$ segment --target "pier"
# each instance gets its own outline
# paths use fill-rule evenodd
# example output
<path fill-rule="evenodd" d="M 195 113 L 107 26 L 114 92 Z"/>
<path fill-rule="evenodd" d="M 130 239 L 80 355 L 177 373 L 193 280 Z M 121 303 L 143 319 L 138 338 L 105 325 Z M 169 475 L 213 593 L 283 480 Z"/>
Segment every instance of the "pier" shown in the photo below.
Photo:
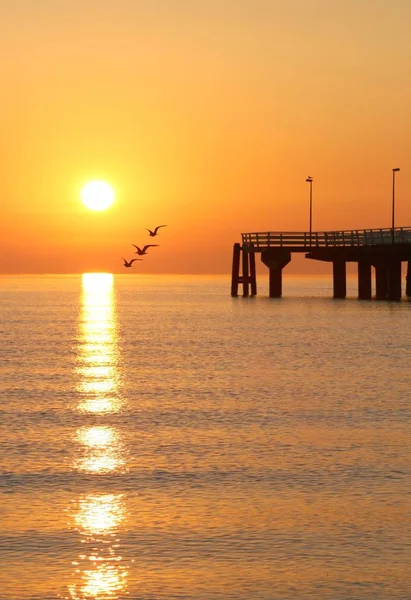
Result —
<path fill-rule="evenodd" d="M 283 270 L 290 261 L 293 253 L 304 253 L 307 259 L 323 261 L 332 263 L 333 285 L 333 298 L 346 298 L 346 265 L 350 262 L 358 264 L 358 299 L 372 299 L 372 276 L 374 270 L 375 282 L 375 298 L 379 300 L 400 300 L 402 293 L 402 263 L 407 262 L 407 270 L 405 292 L 407 297 L 411 297 L 411 226 L 394 228 L 315 232 L 259 232 L 242 234 L 242 243 L 235 243 L 233 249 L 231 293 L 233 297 L 238 296 L 238 288 L 242 285 L 242 296 L 257 295 L 256 254 L 261 254 L 261 261 L 269 270 L 269 297 L 278 298 L 282 296 L 282 278 Z"/>

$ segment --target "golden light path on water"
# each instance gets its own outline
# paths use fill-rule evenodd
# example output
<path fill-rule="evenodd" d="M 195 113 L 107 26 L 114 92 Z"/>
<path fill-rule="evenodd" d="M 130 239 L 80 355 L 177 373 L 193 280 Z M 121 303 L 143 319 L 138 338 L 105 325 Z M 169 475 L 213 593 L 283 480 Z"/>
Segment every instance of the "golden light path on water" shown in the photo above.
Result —
<path fill-rule="evenodd" d="M 119 412 L 124 404 L 119 394 L 118 351 L 112 274 L 90 273 L 82 275 L 82 289 L 79 334 L 78 370 L 79 378 L 78 389 L 81 399 L 77 408 L 80 413 L 98 418 L 98 423 L 82 426 L 76 432 L 76 440 L 79 446 L 79 454 L 72 467 L 79 472 L 100 476 L 121 471 L 125 468 L 125 450 L 118 429 L 103 422 L 105 417 Z M 115 600 L 127 593 L 127 570 L 122 563 L 118 533 L 126 515 L 125 499 L 122 494 L 103 493 L 99 494 L 86 494 L 80 497 L 71 513 L 70 526 L 80 533 L 82 545 L 81 552 L 74 562 L 73 583 L 68 586 L 72 600 L 101 600 L 108 598 Z"/>
<path fill-rule="evenodd" d="M 126 586 L 127 570 L 121 564 L 122 556 L 118 554 L 119 546 L 119 540 L 117 536 L 118 529 L 125 517 L 125 508 L 122 494 L 102 494 L 100 495 L 89 495 L 80 499 L 78 509 L 74 517 L 75 527 L 84 537 L 84 550 L 73 563 L 75 568 L 76 578 L 81 577 L 81 583 L 69 585 L 69 591 L 73 600 L 93 599 L 98 600 L 108 598 L 117 599 L 126 592 Z M 104 548 L 99 548 L 99 543 L 104 544 Z"/>
<path fill-rule="evenodd" d="M 88 273 L 82 275 L 82 303 L 80 323 L 80 331 L 81 341 L 78 358 L 80 378 L 79 391 L 84 399 L 78 408 L 82 412 L 100 414 L 120 412 L 121 406 L 121 401 L 118 394 L 118 382 L 117 359 L 118 349 L 115 316 L 115 309 L 113 293 L 113 275 L 106 273 Z"/>
<path fill-rule="evenodd" d="M 75 463 L 78 470 L 89 473 L 95 473 L 100 474 L 113 472 L 122 468 L 125 462 L 124 457 L 124 449 L 117 431 L 113 427 L 101 426 L 83 427 L 77 431 L 77 440 L 84 446 L 85 454 Z"/>

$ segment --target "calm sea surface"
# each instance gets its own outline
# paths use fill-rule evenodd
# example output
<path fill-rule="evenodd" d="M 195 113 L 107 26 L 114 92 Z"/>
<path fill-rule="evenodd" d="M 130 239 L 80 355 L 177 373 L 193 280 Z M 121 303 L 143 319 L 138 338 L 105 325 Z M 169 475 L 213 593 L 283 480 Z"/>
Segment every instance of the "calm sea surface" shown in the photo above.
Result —
<path fill-rule="evenodd" d="M 408 600 L 411 590 L 411 302 L 391 303 L 355 300 L 355 280 L 350 283 L 348 300 L 332 301 L 330 279 L 286 278 L 283 300 L 268 300 L 265 284 L 257 298 L 230 298 L 230 278 L 88 274 L 82 276 L 4 277 L 0 278 L 0 471 L 0 600 L 178 599 L 209 600 Z"/>

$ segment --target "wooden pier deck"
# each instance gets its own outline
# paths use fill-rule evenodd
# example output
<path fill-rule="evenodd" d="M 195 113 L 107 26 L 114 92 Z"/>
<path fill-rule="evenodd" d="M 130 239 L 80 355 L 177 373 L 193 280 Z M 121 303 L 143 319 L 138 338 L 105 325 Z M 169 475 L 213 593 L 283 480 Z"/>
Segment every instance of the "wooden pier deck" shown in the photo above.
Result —
<path fill-rule="evenodd" d="M 269 268 L 269 297 L 282 297 L 282 271 L 290 261 L 292 253 L 305 253 L 306 258 L 333 263 L 333 298 L 346 298 L 346 262 L 354 262 L 358 263 L 358 298 L 363 299 L 372 299 L 372 266 L 375 271 L 376 300 L 400 300 L 402 293 L 402 284 L 401 280 L 402 262 L 407 262 L 406 295 L 411 298 L 411 227 L 400 227 L 395 228 L 312 232 L 259 232 L 242 234 L 242 243 L 234 244 L 233 257 L 231 295 L 237 297 L 239 283 L 243 288 L 243 296 L 253 295 L 257 294 L 257 286 L 255 262 L 255 254 L 260 252 L 262 262 Z"/>

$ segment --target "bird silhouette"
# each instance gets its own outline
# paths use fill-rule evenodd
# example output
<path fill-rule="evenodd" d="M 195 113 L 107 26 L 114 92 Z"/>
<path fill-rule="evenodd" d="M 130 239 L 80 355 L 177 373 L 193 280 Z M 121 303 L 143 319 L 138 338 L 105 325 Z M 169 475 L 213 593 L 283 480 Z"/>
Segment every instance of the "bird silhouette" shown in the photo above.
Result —
<path fill-rule="evenodd" d="M 159 225 L 161 226 L 157 226 L 153 231 L 147 228 L 146 229 L 149 233 L 150 237 L 153 237 L 157 235 L 158 229 L 162 227 L 166 227 L 168 225 Z"/>
<path fill-rule="evenodd" d="M 139 259 L 135 258 L 128 261 L 122 257 L 122 258 L 124 262 L 124 267 L 130 268 L 131 267 L 132 267 L 133 262 L 138 260 L 142 260 L 143 259 Z"/>
<path fill-rule="evenodd" d="M 132 245 L 137 249 L 136 254 L 140 255 L 139 256 L 147 254 L 147 249 L 151 247 L 156 247 L 159 245 L 152 245 L 154 244 L 146 245 L 142 248 L 142 249 L 137 246 L 133 244 Z"/>

